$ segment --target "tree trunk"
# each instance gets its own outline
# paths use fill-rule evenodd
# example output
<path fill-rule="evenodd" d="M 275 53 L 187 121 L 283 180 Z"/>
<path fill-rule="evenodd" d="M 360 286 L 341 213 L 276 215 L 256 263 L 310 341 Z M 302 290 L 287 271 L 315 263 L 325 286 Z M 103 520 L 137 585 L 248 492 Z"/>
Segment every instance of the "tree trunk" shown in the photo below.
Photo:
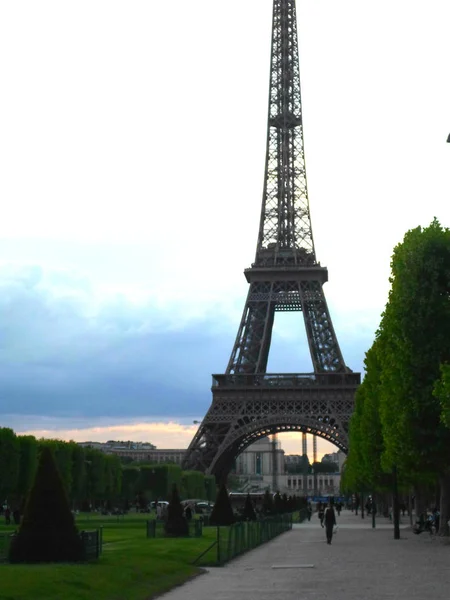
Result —
<path fill-rule="evenodd" d="M 440 505 L 439 507 L 440 513 L 439 536 L 449 536 L 449 529 L 448 522 L 450 518 L 450 472 L 446 471 L 440 478 Z"/>

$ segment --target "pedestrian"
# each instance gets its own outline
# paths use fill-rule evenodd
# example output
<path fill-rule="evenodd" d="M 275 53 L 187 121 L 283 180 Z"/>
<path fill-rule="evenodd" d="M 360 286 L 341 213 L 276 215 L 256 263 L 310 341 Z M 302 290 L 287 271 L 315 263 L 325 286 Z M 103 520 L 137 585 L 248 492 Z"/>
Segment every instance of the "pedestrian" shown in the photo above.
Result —
<path fill-rule="evenodd" d="M 311 519 L 312 511 L 312 507 L 310 501 L 307 506 L 307 513 L 308 521 L 312 520 Z"/>
<path fill-rule="evenodd" d="M 336 517 L 335 512 L 333 506 L 330 501 L 325 511 L 324 518 L 323 520 L 325 524 L 327 543 L 331 544 L 332 539 L 333 535 L 333 529 L 336 524 Z"/>
<path fill-rule="evenodd" d="M 321 526 L 323 527 L 324 513 L 324 509 L 321 502 L 320 501 L 318 508 L 318 517 L 320 521 Z"/>

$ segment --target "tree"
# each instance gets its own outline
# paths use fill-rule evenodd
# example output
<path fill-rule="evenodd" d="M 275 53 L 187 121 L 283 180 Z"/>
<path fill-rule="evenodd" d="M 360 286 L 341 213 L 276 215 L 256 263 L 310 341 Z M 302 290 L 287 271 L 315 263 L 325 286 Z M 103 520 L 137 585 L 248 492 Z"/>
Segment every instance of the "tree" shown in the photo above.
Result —
<path fill-rule="evenodd" d="M 175 484 L 179 490 L 181 487 L 181 479 L 182 473 L 181 468 L 177 465 L 166 465 L 153 464 L 155 465 L 144 466 L 140 468 L 140 476 L 138 484 L 139 491 L 150 496 L 152 500 L 159 499 L 164 499 L 169 497 Z"/>
<path fill-rule="evenodd" d="M 210 522 L 212 525 L 225 526 L 232 525 L 235 521 L 235 519 L 226 487 L 223 483 L 217 495 L 216 499 L 210 518 Z"/>
<path fill-rule="evenodd" d="M 35 477 L 38 459 L 38 444 L 34 436 L 18 436 L 20 451 L 20 457 L 17 487 L 17 494 L 20 500 L 21 510 Z"/>
<path fill-rule="evenodd" d="M 167 519 L 165 523 L 165 528 L 166 534 L 175 537 L 189 536 L 189 525 L 187 520 L 184 515 L 178 492 L 177 486 L 174 483 L 171 496 L 169 503 Z"/>
<path fill-rule="evenodd" d="M 246 498 L 243 515 L 244 519 L 248 521 L 255 521 L 256 519 L 256 515 L 252 501 L 249 493 L 248 493 Z"/>
<path fill-rule="evenodd" d="M 34 482 L 28 497 L 22 522 L 17 535 L 13 540 L 10 549 L 10 561 L 15 563 L 22 562 L 75 562 L 83 559 L 83 549 L 81 540 L 76 527 L 62 480 L 55 463 L 51 449 L 47 446 L 42 446 L 40 453 L 39 461 Z"/>
<path fill-rule="evenodd" d="M 450 429 L 446 427 L 450 414 L 446 410 L 450 405 L 449 385 L 450 373 L 447 369 L 450 359 L 450 230 L 442 228 L 436 219 L 426 229 L 417 228 L 406 233 L 402 243 L 395 248 L 392 260 L 391 288 L 388 301 L 372 348 L 367 352 L 365 362 L 366 376 L 356 395 L 354 413 L 351 420 L 349 433 L 350 449 L 342 479 L 342 487 L 348 491 L 386 489 L 392 485 L 393 471 L 398 475 L 400 485 L 415 487 L 416 509 L 420 513 L 425 505 L 424 493 L 440 480 L 441 530 L 445 531 L 450 509 L 450 470 L 447 459 L 450 448 Z"/>
<path fill-rule="evenodd" d="M 433 391 L 434 396 L 440 401 L 442 413 L 442 421 L 446 426 L 450 428 L 450 364 L 442 364 L 440 370 L 440 378 L 435 383 Z"/>
<path fill-rule="evenodd" d="M 269 490 L 266 490 L 264 494 L 262 507 L 263 513 L 266 516 L 270 516 L 274 514 L 274 505 L 273 496 L 270 492 Z"/>
<path fill-rule="evenodd" d="M 71 447 L 72 469 L 71 480 L 72 482 L 71 499 L 75 504 L 81 503 L 85 496 L 86 490 L 86 481 L 87 475 L 85 451 L 84 448 L 73 442 L 70 442 Z"/>
<path fill-rule="evenodd" d="M 203 499 L 205 496 L 205 490 L 204 473 L 197 471 L 183 471 L 181 475 L 182 487 L 182 497 L 185 499 Z"/>
<path fill-rule="evenodd" d="M 447 457 L 450 451 L 450 431 L 443 422 L 441 400 L 432 392 L 441 376 L 440 365 L 450 363 L 450 304 L 448 300 L 450 291 L 450 230 L 442 228 L 436 218 L 426 229 L 417 228 L 406 233 L 402 243 L 395 248 L 392 260 L 391 290 L 377 336 L 382 339 L 383 352 L 378 355 L 381 362 L 380 411 L 383 439 L 382 467 L 386 470 L 396 469 L 403 480 L 413 480 L 417 483 L 431 483 L 439 478 L 441 491 L 441 516 L 442 530 L 446 532 L 450 505 L 450 471 Z"/>
<path fill-rule="evenodd" d="M 279 491 L 277 491 L 274 497 L 274 513 L 278 515 L 282 513 L 283 511 L 283 507 L 282 498 Z"/>
<path fill-rule="evenodd" d="M 0 428 L 0 501 L 2 502 L 17 492 L 18 479 L 20 459 L 20 443 L 13 430 L 8 428 Z"/>

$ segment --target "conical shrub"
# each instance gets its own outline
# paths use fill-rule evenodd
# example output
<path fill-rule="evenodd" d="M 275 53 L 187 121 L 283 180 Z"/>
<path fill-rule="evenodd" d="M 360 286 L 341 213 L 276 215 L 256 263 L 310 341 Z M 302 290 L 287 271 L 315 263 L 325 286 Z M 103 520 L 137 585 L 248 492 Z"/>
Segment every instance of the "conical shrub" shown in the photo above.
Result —
<path fill-rule="evenodd" d="M 226 487 L 223 483 L 219 490 L 210 518 L 210 524 L 218 526 L 227 526 L 232 524 L 236 521 L 233 512 Z"/>
<path fill-rule="evenodd" d="M 187 519 L 185 518 L 183 508 L 180 501 L 177 487 L 174 483 L 172 490 L 172 492 L 168 507 L 168 512 L 165 527 L 166 534 L 175 537 L 189 536 L 189 527 Z"/>
<path fill-rule="evenodd" d="M 250 521 L 255 521 L 256 519 L 256 515 L 252 501 L 249 493 L 248 493 L 246 498 L 243 515 L 245 520 Z"/>
<path fill-rule="evenodd" d="M 44 446 L 41 451 L 34 482 L 28 496 L 22 521 L 17 535 L 11 542 L 9 560 L 14 563 L 23 562 L 31 563 L 42 562 L 74 562 L 83 560 L 83 546 L 77 530 L 63 483 L 56 466 L 54 458 L 50 448 Z"/>
<path fill-rule="evenodd" d="M 269 490 L 266 490 L 263 499 L 263 504 L 262 509 L 265 516 L 270 516 L 274 514 L 274 506 L 273 497 Z"/>

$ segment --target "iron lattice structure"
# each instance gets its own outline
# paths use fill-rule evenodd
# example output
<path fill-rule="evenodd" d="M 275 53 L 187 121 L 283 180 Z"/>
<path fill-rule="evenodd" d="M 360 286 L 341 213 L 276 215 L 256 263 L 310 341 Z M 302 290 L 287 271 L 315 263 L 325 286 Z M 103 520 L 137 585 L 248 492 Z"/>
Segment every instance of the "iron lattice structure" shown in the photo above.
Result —
<path fill-rule="evenodd" d="M 284 431 L 301 431 L 324 437 L 346 452 L 348 447 L 348 424 L 353 408 L 355 390 L 360 382 L 360 373 L 353 373 L 345 364 L 336 336 L 323 291 L 323 285 L 328 279 L 328 270 L 317 262 L 312 231 L 306 179 L 296 11 L 295 0 L 274 0 L 266 165 L 261 215 L 255 260 L 251 267 L 245 270 L 249 290 L 237 336 L 225 374 L 213 376 L 213 402 L 189 447 L 183 466 L 215 474 L 218 479 L 225 478 L 236 456 L 259 437 Z M 314 372 L 309 374 L 266 374 L 275 311 L 302 311 Z"/>

